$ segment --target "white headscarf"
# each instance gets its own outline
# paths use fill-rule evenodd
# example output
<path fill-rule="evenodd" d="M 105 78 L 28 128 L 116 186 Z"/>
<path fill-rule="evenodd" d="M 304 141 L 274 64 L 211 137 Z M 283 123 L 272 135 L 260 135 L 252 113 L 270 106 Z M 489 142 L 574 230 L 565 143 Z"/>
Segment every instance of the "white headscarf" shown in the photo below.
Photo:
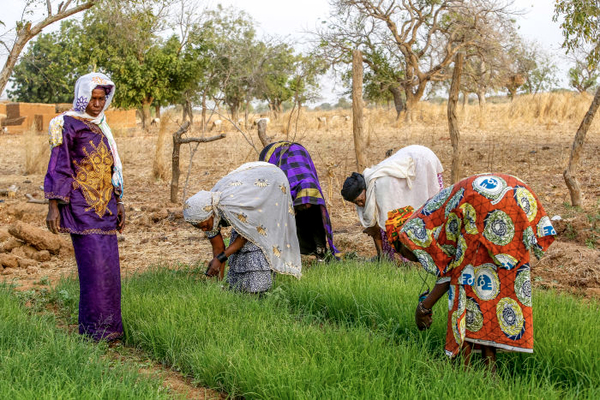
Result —
<path fill-rule="evenodd" d="M 371 227 L 378 223 L 380 228 L 384 229 L 387 218 L 387 213 L 392 210 L 409 206 L 417 209 L 440 190 L 439 182 L 437 175 L 443 173 L 443 168 L 438 158 L 429 148 L 418 145 L 412 145 L 403 148 L 388 158 L 373 167 L 365 169 L 363 173 L 366 186 L 365 207 L 357 207 L 359 218 L 364 227 Z"/>
<path fill-rule="evenodd" d="M 215 216 L 214 224 L 218 224 L 218 218 L 224 217 L 240 235 L 260 248 L 268 262 L 271 269 L 280 273 L 293 275 L 299 278 L 301 274 L 301 260 L 296 230 L 295 216 L 287 177 L 277 166 L 264 162 L 253 162 L 244 164 L 218 181 L 210 191 L 200 191 L 185 202 L 183 213 L 187 222 L 197 224 Z"/>
<path fill-rule="evenodd" d="M 64 115 L 76 117 L 85 119 L 99 126 L 99 127 L 107 139 L 114 161 L 114 172 L 112 178 L 112 184 L 117 188 L 121 198 L 123 195 L 123 184 L 122 165 L 112 131 L 106 121 L 104 111 L 108 109 L 115 93 L 115 84 L 111 81 L 109 77 L 101 73 L 90 73 L 80 77 L 77 81 L 75 87 L 75 92 L 72 109 L 58 116 L 51 120 L 49 128 L 50 142 L 51 147 L 55 147 L 62 144 L 62 132 L 64 124 Z M 91 99 L 92 91 L 99 86 L 107 90 L 106 102 L 103 109 L 97 117 L 93 117 L 85 112 L 88 105 Z"/>

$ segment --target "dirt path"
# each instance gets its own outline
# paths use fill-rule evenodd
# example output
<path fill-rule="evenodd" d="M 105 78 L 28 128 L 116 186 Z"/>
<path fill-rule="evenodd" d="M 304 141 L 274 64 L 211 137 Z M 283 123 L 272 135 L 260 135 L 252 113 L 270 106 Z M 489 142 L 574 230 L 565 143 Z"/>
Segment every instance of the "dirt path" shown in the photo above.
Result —
<path fill-rule="evenodd" d="M 207 388 L 197 386 L 191 378 L 183 376 L 182 374 L 151 359 L 143 352 L 134 348 L 122 345 L 119 345 L 108 349 L 107 356 L 114 361 L 129 365 L 135 365 L 140 373 L 149 377 L 161 379 L 164 385 L 170 393 L 187 399 L 202 400 L 226 399 L 227 395 L 223 393 Z"/>

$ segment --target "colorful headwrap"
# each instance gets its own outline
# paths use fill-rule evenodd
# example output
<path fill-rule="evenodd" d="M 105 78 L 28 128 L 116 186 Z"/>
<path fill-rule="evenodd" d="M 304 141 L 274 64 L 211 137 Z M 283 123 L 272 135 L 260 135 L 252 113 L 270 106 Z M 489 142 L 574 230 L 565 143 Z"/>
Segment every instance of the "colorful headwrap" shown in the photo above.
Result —
<path fill-rule="evenodd" d="M 360 174 L 354 171 L 351 176 L 346 179 L 343 185 L 341 192 L 342 197 L 347 201 L 353 201 L 360 195 L 362 191 L 366 189 L 366 185 L 364 177 Z"/>
<path fill-rule="evenodd" d="M 115 93 L 115 84 L 111 81 L 109 77 L 101 73 L 90 73 L 80 77 L 76 83 L 72 109 L 54 118 L 50 121 L 49 132 L 49 139 L 51 148 L 61 145 L 63 140 L 64 115 L 87 120 L 92 123 L 96 124 L 101 129 L 108 141 L 114 161 L 114 172 L 112 178 L 112 182 L 122 199 L 123 193 L 123 187 L 122 164 L 118 152 L 116 143 L 111 130 L 106 121 L 104 111 L 108 109 Z M 106 94 L 106 101 L 103 109 L 97 117 L 91 116 L 85 112 L 91 99 L 92 91 L 97 88 L 103 88 Z"/>
<path fill-rule="evenodd" d="M 396 209 L 388 212 L 388 218 L 385 225 L 388 241 L 392 244 L 397 252 L 401 248 L 399 240 L 399 233 L 402 227 L 408 218 L 413 214 L 414 210 L 413 206 L 407 206 L 402 208 Z"/>

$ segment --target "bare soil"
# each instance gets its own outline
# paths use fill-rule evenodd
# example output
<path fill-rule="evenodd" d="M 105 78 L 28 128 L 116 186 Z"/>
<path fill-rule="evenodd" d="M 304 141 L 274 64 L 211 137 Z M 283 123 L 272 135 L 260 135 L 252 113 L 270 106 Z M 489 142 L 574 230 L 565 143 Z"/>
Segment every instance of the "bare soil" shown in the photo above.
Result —
<path fill-rule="evenodd" d="M 561 175 L 569 159 L 571 143 L 579 122 L 520 123 L 489 115 L 483 124 L 466 110 L 462 116 L 461 136 L 463 160 L 461 177 L 489 171 L 512 174 L 526 181 L 538 195 L 550 216 L 561 216 L 555 223 L 559 236 L 544 259 L 533 263 L 534 284 L 538 286 L 559 289 L 586 296 L 600 296 L 600 177 L 599 172 L 600 134 L 595 126 L 589 133 L 584 153 L 580 161 L 577 177 L 584 191 L 584 205 L 580 211 L 569 206 L 569 194 Z M 207 262 L 210 257 L 210 245 L 202 233 L 184 222 L 182 215 L 182 199 L 202 189 L 210 189 L 221 177 L 244 162 L 257 160 L 261 148 L 256 131 L 251 129 L 245 136 L 225 123 L 223 127 L 228 136 L 224 139 L 199 145 L 187 177 L 192 146 L 182 145 L 181 164 L 182 174 L 177 204 L 169 202 L 171 134 L 178 128 L 173 118 L 149 131 L 118 132 L 117 140 L 124 165 L 127 225 L 119 240 L 122 275 L 127 276 L 140 272 L 153 265 L 173 266 Z M 10 268 L 0 268 L 0 279 L 18 285 L 18 289 L 27 290 L 77 272 L 68 235 L 62 235 L 60 251 L 41 255 L 13 237 L 7 230 L 19 222 L 44 229 L 47 205 L 30 203 L 28 199 L 43 199 L 42 189 L 47 155 L 40 160 L 36 173 L 24 175 L 31 153 L 40 154 L 47 143 L 44 136 L 0 136 L 0 190 L 16 184 L 18 191 L 0 198 L 0 254 L 17 257 L 17 265 Z M 344 202 L 339 194 L 343 181 L 356 167 L 351 123 L 339 117 L 336 124 L 318 128 L 317 113 L 305 113 L 294 132 L 286 136 L 287 121 L 272 119 L 267 132 L 273 140 L 294 140 L 303 144 L 309 151 L 317 168 L 331 217 L 336 245 L 340 251 L 368 258 L 375 254 L 371 241 L 362 233 L 353 205 Z M 386 152 L 411 144 L 421 144 L 429 147 L 437 154 L 445 168 L 444 181 L 449 185 L 452 150 L 443 110 L 423 113 L 411 124 L 395 120 L 391 112 L 377 110 L 369 113 L 366 122 L 369 161 L 374 164 L 385 158 Z M 156 161 L 163 172 L 168 171 L 166 180 L 154 178 L 152 171 Z M 190 136 L 202 136 L 201 130 L 196 126 Z M 162 136 L 161 154 L 156 154 L 157 143 Z"/>

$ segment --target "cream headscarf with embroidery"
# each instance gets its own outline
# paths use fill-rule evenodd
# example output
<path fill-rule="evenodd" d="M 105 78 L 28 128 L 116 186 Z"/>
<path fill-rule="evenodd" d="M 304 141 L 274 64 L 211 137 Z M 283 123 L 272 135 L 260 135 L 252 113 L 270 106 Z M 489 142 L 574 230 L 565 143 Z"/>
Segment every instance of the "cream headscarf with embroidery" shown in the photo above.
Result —
<path fill-rule="evenodd" d="M 290 194 L 289 182 L 283 171 L 274 165 L 264 162 L 253 162 L 244 164 L 218 181 L 210 191 L 200 191 L 185 202 L 183 213 L 186 221 L 195 224 L 200 223 L 215 215 L 215 225 L 220 217 L 225 218 L 241 236 L 253 243 L 261 249 L 271 269 L 277 272 L 301 277 L 301 261 L 293 204 Z"/>
<path fill-rule="evenodd" d="M 49 140 L 51 148 L 61 145 L 63 141 L 63 136 L 64 116 L 66 115 L 85 119 L 99 126 L 108 141 L 114 161 L 114 171 L 112 177 L 112 184 L 117 188 L 117 192 L 122 199 L 123 193 L 123 185 L 122 164 L 118 152 L 115 140 L 111 130 L 106 121 L 104 112 L 109 106 L 115 94 L 115 84 L 105 75 L 101 73 L 90 73 L 80 77 L 77 81 L 75 87 L 75 95 L 72 109 L 52 119 L 49 126 Z M 85 112 L 88 105 L 91 99 L 92 91 L 99 86 L 107 90 L 106 102 L 104 107 L 100 114 L 96 117 L 91 116 Z"/>

